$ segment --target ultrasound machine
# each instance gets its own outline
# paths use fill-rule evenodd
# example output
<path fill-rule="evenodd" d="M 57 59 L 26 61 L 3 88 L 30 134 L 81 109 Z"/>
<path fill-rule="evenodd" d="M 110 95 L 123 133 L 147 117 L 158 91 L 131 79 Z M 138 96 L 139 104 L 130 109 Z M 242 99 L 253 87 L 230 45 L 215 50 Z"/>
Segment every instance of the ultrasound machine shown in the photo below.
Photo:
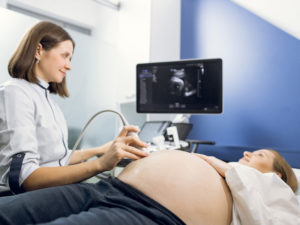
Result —
<path fill-rule="evenodd" d="M 136 109 L 137 113 L 151 113 L 182 114 L 188 115 L 193 114 L 218 114 L 222 113 L 223 109 L 222 82 L 222 59 L 196 59 L 194 60 L 186 60 L 167 62 L 145 63 L 137 64 L 136 71 Z M 180 141 L 185 140 L 189 132 L 192 128 L 192 124 L 186 123 L 172 123 L 172 121 L 147 121 L 142 127 L 139 137 L 144 141 L 153 144 L 153 138 L 163 135 L 168 144 L 165 145 L 164 148 L 174 149 L 184 147 Z M 190 144 L 196 144 L 193 149 L 197 148 L 197 144 L 214 144 L 214 141 L 202 141 L 190 140 Z M 176 131 L 173 130 L 172 136 L 167 132 L 170 127 L 176 127 L 178 135 L 176 135 Z"/>

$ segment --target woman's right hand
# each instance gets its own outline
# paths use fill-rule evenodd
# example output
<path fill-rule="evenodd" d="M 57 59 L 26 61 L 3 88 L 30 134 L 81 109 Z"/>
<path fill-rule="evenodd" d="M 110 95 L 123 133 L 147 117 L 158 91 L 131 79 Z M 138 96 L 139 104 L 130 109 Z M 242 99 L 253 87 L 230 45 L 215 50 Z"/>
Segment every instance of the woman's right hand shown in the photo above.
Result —
<path fill-rule="evenodd" d="M 128 136 L 129 132 L 139 132 L 138 128 L 136 126 L 128 125 L 129 126 L 124 126 L 119 135 L 112 143 L 111 145 L 105 153 L 104 155 L 99 158 L 100 165 L 102 171 L 105 171 L 113 169 L 123 158 L 138 159 L 148 156 L 150 154 L 147 152 L 142 150 L 135 147 L 133 146 L 146 147 L 147 147 L 147 144 L 139 139 L 137 136 Z"/>

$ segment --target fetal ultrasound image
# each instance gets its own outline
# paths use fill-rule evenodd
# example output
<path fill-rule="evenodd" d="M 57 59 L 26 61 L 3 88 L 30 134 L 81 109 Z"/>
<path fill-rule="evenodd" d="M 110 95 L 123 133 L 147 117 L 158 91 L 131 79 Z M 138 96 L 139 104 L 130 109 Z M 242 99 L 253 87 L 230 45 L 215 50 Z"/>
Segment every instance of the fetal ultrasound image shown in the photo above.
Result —
<path fill-rule="evenodd" d="M 216 66 L 210 63 L 206 64 L 201 62 L 194 62 L 192 63 L 161 65 L 151 65 L 138 71 L 138 97 L 141 110 L 142 109 L 155 112 L 197 112 L 201 111 L 206 112 L 219 111 L 222 106 L 222 72 L 215 68 Z"/>

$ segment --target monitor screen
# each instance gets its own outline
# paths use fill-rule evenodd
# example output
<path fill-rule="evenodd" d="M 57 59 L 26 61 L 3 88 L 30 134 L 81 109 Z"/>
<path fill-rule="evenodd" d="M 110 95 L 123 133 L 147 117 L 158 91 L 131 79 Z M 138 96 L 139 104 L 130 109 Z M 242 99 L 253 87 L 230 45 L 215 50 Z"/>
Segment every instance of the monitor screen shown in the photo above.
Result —
<path fill-rule="evenodd" d="M 223 108 L 222 93 L 222 59 L 198 59 L 196 60 L 187 60 L 168 62 L 148 63 L 138 64 L 136 70 L 137 92 L 137 112 L 142 113 L 222 113 Z"/>

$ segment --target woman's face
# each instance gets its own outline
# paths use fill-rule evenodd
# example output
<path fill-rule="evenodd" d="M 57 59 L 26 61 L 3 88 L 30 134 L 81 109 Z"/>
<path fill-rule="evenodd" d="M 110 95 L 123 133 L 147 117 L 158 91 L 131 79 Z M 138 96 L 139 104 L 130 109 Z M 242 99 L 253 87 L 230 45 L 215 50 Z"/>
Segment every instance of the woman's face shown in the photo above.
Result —
<path fill-rule="evenodd" d="M 271 151 L 265 149 L 261 149 L 253 152 L 249 152 L 245 151 L 244 153 L 244 157 L 239 160 L 239 164 L 240 163 L 244 165 L 252 167 L 264 173 L 267 172 L 274 172 L 273 168 L 273 164 L 275 156 Z"/>
<path fill-rule="evenodd" d="M 43 49 L 40 44 L 40 49 L 38 48 L 36 56 L 37 59 L 41 59 L 39 63 L 35 64 L 35 74 L 47 82 L 61 83 L 66 75 L 66 71 L 71 70 L 71 59 L 73 51 L 73 44 L 69 39 L 58 44 L 53 48 L 47 51 L 48 50 Z"/>

